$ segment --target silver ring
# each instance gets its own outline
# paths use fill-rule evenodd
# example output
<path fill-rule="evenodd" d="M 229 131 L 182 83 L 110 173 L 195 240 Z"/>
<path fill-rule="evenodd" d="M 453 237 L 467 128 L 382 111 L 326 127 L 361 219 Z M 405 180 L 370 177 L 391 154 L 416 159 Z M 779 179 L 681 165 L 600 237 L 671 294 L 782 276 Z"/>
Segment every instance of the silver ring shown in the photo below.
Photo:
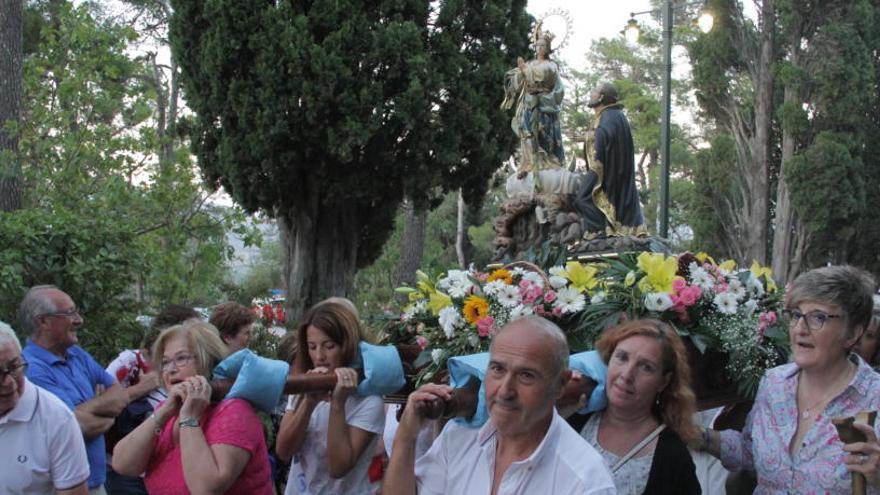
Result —
<path fill-rule="evenodd" d="M 867 455 L 859 453 L 858 464 L 860 464 L 860 465 L 864 464 L 868 457 Z"/>

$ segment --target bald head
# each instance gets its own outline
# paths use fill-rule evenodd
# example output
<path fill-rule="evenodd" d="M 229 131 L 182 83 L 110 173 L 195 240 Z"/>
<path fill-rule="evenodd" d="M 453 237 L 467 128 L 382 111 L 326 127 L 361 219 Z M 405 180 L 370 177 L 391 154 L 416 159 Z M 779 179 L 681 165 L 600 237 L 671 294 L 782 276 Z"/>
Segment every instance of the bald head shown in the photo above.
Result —
<path fill-rule="evenodd" d="M 499 340 L 528 338 L 534 339 L 537 345 L 546 347 L 548 352 L 549 360 L 546 365 L 553 375 L 558 377 L 568 368 L 569 356 L 569 349 L 565 335 L 557 325 L 545 318 L 533 315 L 514 320 L 503 327 L 493 339 L 489 353 Z"/>

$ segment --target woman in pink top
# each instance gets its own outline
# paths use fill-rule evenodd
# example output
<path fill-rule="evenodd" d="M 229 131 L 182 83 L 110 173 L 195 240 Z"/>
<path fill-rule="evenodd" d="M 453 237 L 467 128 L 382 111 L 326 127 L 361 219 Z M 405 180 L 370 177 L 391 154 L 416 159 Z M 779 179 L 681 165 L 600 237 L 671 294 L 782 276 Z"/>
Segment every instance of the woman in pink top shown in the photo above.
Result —
<path fill-rule="evenodd" d="M 171 327 L 163 331 L 154 345 L 153 355 L 161 359 L 162 379 L 169 393 L 168 399 L 159 406 L 151 417 L 119 442 L 114 449 L 112 467 L 118 473 L 133 476 L 146 472 L 145 483 L 150 494 L 226 493 L 273 494 L 265 442 L 260 421 L 248 402 L 238 399 L 230 399 L 217 403 L 210 403 L 211 388 L 207 380 L 214 366 L 229 353 L 214 327 L 199 320 Z"/>

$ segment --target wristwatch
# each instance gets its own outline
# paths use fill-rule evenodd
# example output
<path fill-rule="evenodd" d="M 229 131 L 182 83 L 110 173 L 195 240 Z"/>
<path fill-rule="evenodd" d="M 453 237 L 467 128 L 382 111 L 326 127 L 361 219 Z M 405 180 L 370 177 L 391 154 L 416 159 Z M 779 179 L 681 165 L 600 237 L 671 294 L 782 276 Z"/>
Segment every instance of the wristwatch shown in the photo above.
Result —
<path fill-rule="evenodd" d="M 198 419 L 194 418 L 184 418 L 178 422 L 179 427 L 199 427 L 200 425 Z"/>

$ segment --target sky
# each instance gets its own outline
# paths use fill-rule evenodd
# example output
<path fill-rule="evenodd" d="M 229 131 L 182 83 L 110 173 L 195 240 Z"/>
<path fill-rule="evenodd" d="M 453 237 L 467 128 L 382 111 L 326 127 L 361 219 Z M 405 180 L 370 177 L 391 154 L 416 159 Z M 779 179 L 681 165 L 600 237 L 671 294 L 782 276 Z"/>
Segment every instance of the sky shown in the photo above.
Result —
<path fill-rule="evenodd" d="M 585 68 L 585 55 L 593 40 L 618 36 L 630 17 L 630 13 L 651 10 L 651 0 L 528 0 L 527 11 L 539 19 L 546 13 L 555 10 L 567 11 L 572 22 L 572 29 L 566 46 L 554 55 L 563 60 L 571 67 L 580 70 Z M 561 29 L 561 22 L 558 17 L 546 20 L 546 26 L 559 36 L 554 28 Z M 650 15 L 636 17 L 639 22 L 651 22 Z"/>

